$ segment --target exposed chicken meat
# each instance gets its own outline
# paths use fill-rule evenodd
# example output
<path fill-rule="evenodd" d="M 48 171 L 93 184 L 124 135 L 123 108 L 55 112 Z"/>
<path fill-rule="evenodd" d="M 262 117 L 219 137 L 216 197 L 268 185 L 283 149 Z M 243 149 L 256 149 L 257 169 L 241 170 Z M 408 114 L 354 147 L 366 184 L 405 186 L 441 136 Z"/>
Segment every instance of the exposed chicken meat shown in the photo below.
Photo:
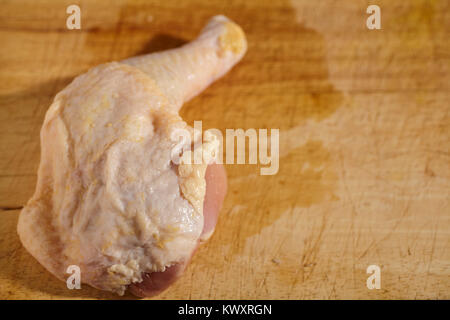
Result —
<path fill-rule="evenodd" d="M 206 151 L 202 164 L 173 164 L 171 156 L 175 143 L 172 134 L 177 129 L 193 130 L 178 116 L 178 111 L 184 102 L 195 96 L 239 61 L 246 51 L 246 42 L 242 29 L 223 16 L 216 16 L 210 21 L 197 39 L 180 48 L 101 65 L 78 77 L 56 96 L 46 115 L 41 132 L 41 157 L 36 192 L 19 215 L 18 232 L 23 245 L 46 268 L 62 281 L 67 278 L 66 270 L 69 265 L 78 265 L 81 270 L 81 281 L 95 287 L 123 294 L 130 284 L 134 293 L 143 296 L 155 293 L 159 289 L 147 285 L 154 273 L 153 281 L 163 281 L 182 270 L 197 246 L 200 238 L 205 238 L 212 233 L 216 217 L 206 219 L 206 212 L 217 211 L 221 196 L 214 186 L 214 174 L 221 176 L 220 169 L 208 169 L 207 182 L 204 175 L 211 160 Z M 213 141 L 204 141 L 204 151 L 213 146 Z"/>

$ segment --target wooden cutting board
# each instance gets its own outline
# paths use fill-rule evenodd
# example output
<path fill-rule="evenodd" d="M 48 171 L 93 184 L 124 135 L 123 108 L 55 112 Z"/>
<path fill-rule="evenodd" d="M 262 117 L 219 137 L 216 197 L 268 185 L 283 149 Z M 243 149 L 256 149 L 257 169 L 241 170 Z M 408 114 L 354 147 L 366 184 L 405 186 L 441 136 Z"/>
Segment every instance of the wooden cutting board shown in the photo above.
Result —
<path fill-rule="evenodd" d="M 81 30 L 67 30 L 65 9 L 74 1 L 0 1 L 0 299 L 68 299 L 117 298 L 113 295 L 83 285 L 81 290 L 69 290 L 40 266 L 21 246 L 15 230 L 19 211 L 34 191 L 40 152 L 39 133 L 44 115 L 54 96 L 77 75 L 100 63 L 178 46 L 195 37 L 209 17 L 223 13 L 241 25 L 248 37 L 248 53 L 238 67 L 183 107 L 182 114 L 188 123 L 203 119 L 203 128 L 220 128 L 276 128 L 280 129 L 280 165 L 277 175 L 260 176 L 260 165 L 227 165 L 229 190 L 214 236 L 198 252 L 182 278 L 158 298 L 169 299 L 450 299 L 450 5 L 448 1 L 312 1 L 306 0 L 178 1 L 75 1 L 81 7 Z M 377 4 L 381 9 L 381 30 L 369 30 L 366 26 L 368 4 Z M 368 265 L 378 265 L 381 271 L 381 288 L 369 290 L 366 285 Z"/>

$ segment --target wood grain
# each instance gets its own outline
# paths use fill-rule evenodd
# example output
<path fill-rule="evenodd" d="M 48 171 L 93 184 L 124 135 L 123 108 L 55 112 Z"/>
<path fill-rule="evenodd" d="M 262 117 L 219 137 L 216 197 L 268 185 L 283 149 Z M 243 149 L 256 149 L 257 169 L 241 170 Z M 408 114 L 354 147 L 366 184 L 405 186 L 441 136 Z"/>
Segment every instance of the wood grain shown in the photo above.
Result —
<path fill-rule="evenodd" d="M 82 12 L 82 30 L 70 31 L 65 28 L 66 7 L 74 1 L 0 1 L 0 208 L 0 299 L 111 299 L 115 296 L 85 286 L 80 290 L 70 290 L 47 272 L 23 249 L 16 233 L 17 218 L 21 208 L 33 193 L 39 161 L 39 132 L 44 115 L 54 96 L 77 75 L 98 64 L 144 53 L 175 47 L 193 38 L 211 15 L 222 13 L 239 23 L 247 34 L 250 49 L 243 61 L 225 77 L 183 107 L 182 114 L 188 123 L 203 119 L 203 128 L 280 128 L 280 167 L 277 175 L 261 177 L 258 165 L 228 165 L 229 190 L 214 237 L 201 248 L 182 278 L 158 299 L 450 299 L 450 291 L 450 9 L 449 1 L 377 1 L 382 13 L 382 30 L 368 30 L 365 26 L 367 1 L 248 0 L 236 1 L 79 1 Z M 381 290 L 368 290 L 366 268 L 372 264 L 381 266 Z"/>

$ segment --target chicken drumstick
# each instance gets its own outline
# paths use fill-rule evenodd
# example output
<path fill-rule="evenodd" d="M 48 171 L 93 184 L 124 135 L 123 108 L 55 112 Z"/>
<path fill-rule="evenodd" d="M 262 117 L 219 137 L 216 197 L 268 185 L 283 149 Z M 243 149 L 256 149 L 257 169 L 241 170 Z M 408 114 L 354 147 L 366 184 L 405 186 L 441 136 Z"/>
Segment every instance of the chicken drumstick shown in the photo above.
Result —
<path fill-rule="evenodd" d="M 97 288 L 123 294 L 128 288 L 137 296 L 151 296 L 163 290 L 181 274 L 200 241 L 212 234 L 226 190 L 226 176 L 223 166 L 211 163 L 211 159 L 206 156 L 201 164 L 173 163 L 171 153 L 176 143 L 171 136 L 175 130 L 192 130 L 177 114 L 182 104 L 199 93 L 211 83 L 223 75 L 242 58 L 246 50 L 246 39 L 240 27 L 223 16 L 215 16 L 207 25 L 197 39 L 180 48 L 101 65 L 78 77 L 56 96 L 46 115 L 41 131 L 41 156 L 36 191 L 20 214 L 17 231 L 25 248 L 49 271 L 64 282 L 67 277 L 67 266 L 78 265 L 81 271 L 81 281 Z M 203 148 L 207 150 L 212 141 L 206 141 Z"/>

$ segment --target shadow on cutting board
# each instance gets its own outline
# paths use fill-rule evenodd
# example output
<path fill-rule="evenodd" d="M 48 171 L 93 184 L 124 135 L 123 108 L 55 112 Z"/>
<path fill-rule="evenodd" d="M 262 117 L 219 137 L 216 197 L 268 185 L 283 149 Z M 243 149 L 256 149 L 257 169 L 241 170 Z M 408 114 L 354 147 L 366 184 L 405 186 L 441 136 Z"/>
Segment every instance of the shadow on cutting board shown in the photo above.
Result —
<path fill-rule="evenodd" d="M 332 116 L 344 103 L 344 95 L 330 83 L 327 59 L 326 42 L 320 33 L 299 23 L 292 12 L 283 10 L 285 18 L 281 27 L 279 21 L 271 19 L 272 12 L 266 12 L 255 21 L 248 21 L 241 19 L 248 38 L 249 49 L 241 64 L 227 76 L 211 86 L 204 95 L 200 95 L 184 106 L 181 112 L 184 119 L 191 125 L 198 115 L 194 108 L 201 108 L 204 128 L 217 128 L 224 132 L 228 128 L 277 128 L 283 133 L 300 126 L 307 121 L 318 123 Z M 216 235 L 207 246 L 200 250 L 194 262 L 207 269 L 211 264 L 220 269 L 229 267 L 228 263 L 219 264 L 212 261 L 218 257 L 213 252 L 226 252 L 225 261 L 232 261 L 243 254 L 248 238 L 260 234 L 263 229 L 272 225 L 283 215 L 290 212 L 294 208 L 305 208 L 339 200 L 334 192 L 338 182 L 333 156 L 321 140 L 313 139 L 302 144 L 287 146 L 287 150 L 280 150 L 279 170 L 277 174 L 270 176 L 260 176 L 260 165 L 226 165 L 229 181 L 229 189 L 216 230 Z M 283 41 L 274 40 L 273 49 L 266 46 L 267 39 L 277 39 L 279 31 L 283 30 Z M 319 240 L 313 231 L 302 236 L 306 242 Z M 327 224 L 327 211 L 323 210 L 323 216 L 320 220 Z M 264 33 L 258 32 L 262 26 L 260 20 L 264 22 Z M 307 219 L 300 214 L 297 219 Z M 280 135 L 280 146 L 284 145 Z"/>

